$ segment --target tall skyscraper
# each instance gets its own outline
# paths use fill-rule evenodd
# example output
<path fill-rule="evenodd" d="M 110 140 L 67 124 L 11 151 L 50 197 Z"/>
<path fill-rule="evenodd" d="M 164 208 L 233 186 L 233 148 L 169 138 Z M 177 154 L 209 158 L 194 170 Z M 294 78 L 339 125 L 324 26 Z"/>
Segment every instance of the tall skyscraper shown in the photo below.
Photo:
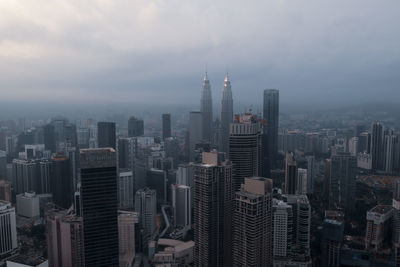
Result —
<path fill-rule="evenodd" d="M 81 183 L 80 193 L 81 201 L 81 208 L 83 220 L 84 250 L 85 266 L 119 266 L 118 243 L 118 216 L 117 212 L 118 206 L 118 198 L 116 160 L 116 154 L 114 148 L 100 148 L 98 149 L 84 149 L 80 150 Z"/>
<path fill-rule="evenodd" d="M 371 146 L 372 164 L 372 168 L 375 170 L 383 170 L 384 158 L 384 128 L 382 124 L 378 122 L 376 122 L 372 124 Z"/>
<path fill-rule="evenodd" d="M 229 79 L 228 74 L 227 74 L 224 81 L 221 108 L 221 130 L 219 150 L 222 152 L 228 153 L 229 149 L 229 138 L 230 124 L 233 120 L 233 100 L 230 80 Z"/>
<path fill-rule="evenodd" d="M 287 153 L 286 155 L 285 168 L 285 193 L 288 194 L 295 194 L 296 192 L 297 179 L 298 177 L 297 164 L 294 158 L 294 157 L 293 153 Z"/>
<path fill-rule="evenodd" d="M 134 260 L 135 256 L 135 224 L 137 224 L 139 219 L 139 215 L 137 212 L 129 211 L 119 211 L 118 218 L 119 247 L 120 262 L 120 266 L 128 267 L 133 265 Z"/>
<path fill-rule="evenodd" d="M 192 198 L 191 194 L 192 192 L 190 187 L 185 185 L 174 184 L 171 185 L 172 195 L 172 204 L 174 223 L 175 226 L 180 226 L 186 228 L 190 228 L 192 219 L 192 211 L 191 213 L 192 207 Z"/>
<path fill-rule="evenodd" d="M 144 134 L 144 121 L 133 116 L 129 118 L 128 123 L 128 136 L 130 137 L 134 137 L 143 136 Z"/>
<path fill-rule="evenodd" d="M 395 258 L 395 267 L 400 266 L 400 179 L 396 179 L 393 183 L 393 189 L 394 187 L 393 194 L 392 204 L 393 210 L 393 219 L 392 238 L 392 242 Z"/>
<path fill-rule="evenodd" d="M 16 226 L 15 208 L 11 207 L 11 203 L 0 200 L 0 255 L 3 255 L 7 253 L 11 252 L 17 248 L 18 246 Z"/>
<path fill-rule="evenodd" d="M 162 114 L 162 134 L 163 140 L 164 140 L 169 137 L 171 137 L 171 114 Z"/>
<path fill-rule="evenodd" d="M 256 116 L 251 114 L 243 114 L 239 116 L 235 116 L 235 121 L 230 124 L 229 147 L 229 158 L 233 165 L 234 173 L 234 192 L 238 191 L 243 183 L 245 177 L 259 176 L 258 175 L 260 165 L 261 145 L 261 124 Z"/>
<path fill-rule="evenodd" d="M 225 159 L 225 154 L 221 152 L 204 152 L 202 157 L 203 163 L 195 166 L 195 171 L 194 222 L 195 227 L 194 234 L 195 247 L 194 254 L 194 263 L 196 267 L 205 266 L 232 266 L 232 213 L 233 209 L 232 172 L 232 163 Z"/>
<path fill-rule="evenodd" d="M 135 195 L 135 211 L 139 213 L 139 225 L 141 229 L 141 235 L 138 240 L 141 240 L 141 242 L 138 242 L 140 246 L 139 251 L 143 251 L 147 246 L 148 242 L 151 238 L 157 229 L 156 224 L 157 209 L 156 207 L 157 199 L 156 195 L 156 191 L 148 188 L 144 188 L 138 190 Z"/>
<path fill-rule="evenodd" d="M 189 151 L 190 161 L 193 161 L 195 153 L 194 152 L 196 144 L 197 143 L 201 140 L 202 140 L 202 113 L 197 111 L 192 111 L 191 113 L 190 111 L 189 124 Z"/>
<path fill-rule="evenodd" d="M 322 266 L 331 267 L 335 267 L 340 266 L 340 250 L 342 245 L 344 234 L 344 222 L 340 220 L 326 218 L 323 223 L 322 244 L 321 243 L 322 255 Z"/>
<path fill-rule="evenodd" d="M 134 196 L 136 191 L 135 190 L 135 182 L 134 178 L 133 173 L 130 169 L 120 169 L 119 172 L 119 178 L 118 182 L 119 188 L 119 207 L 122 209 L 134 210 Z"/>
<path fill-rule="evenodd" d="M 314 190 L 315 176 L 315 157 L 313 156 L 306 156 L 307 162 L 307 194 L 313 194 Z"/>
<path fill-rule="evenodd" d="M 98 125 L 98 136 L 97 134 L 98 142 L 98 147 L 101 148 L 111 148 L 116 149 L 116 132 L 115 123 L 111 122 L 98 122 L 97 127 Z"/>
<path fill-rule="evenodd" d="M 53 164 L 52 165 L 52 170 L 51 191 L 53 196 L 53 200 L 56 205 L 65 209 L 68 209 L 72 205 L 73 201 L 73 193 L 74 195 L 73 186 L 73 179 L 70 169 L 69 159 L 61 154 L 56 154 L 52 159 Z"/>
<path fill-rule="evenodd" d="M 272 266 L 272 188 L 273 184 L 272 180 L 260 177 L 245 178 L 245 179 L 240 191 L 235 194 L 235 202 L 233 228 L 233 266 L 241 267 L 242 266 Z"/>
<path fill-rule="evenodd" d="M 208 80 L 207 71 L 204 76 L 203 80 L 201 96 L 200 111 L 202 114 L 202 127 L 203 125 L 202 139 L 209 141 L 212 141 L 212 124 L 213 120 L 212 103 L 212 94 L 211 90 L 210 81 Z"/>
<path fill-rule="evenodd" d="M 46 219 L 46 228 L 47 250 L 49 266 L 56 267 L 62 267 L 69 266 L 76 267 L 83 266 L 84 262 L 83 235 L 82 218 L 72 214 L 67 214 L 67 210 L 51 210 L 47 212 Z"/>
<path fill-rule="evenodd" d="M 307 194 L 307 169 L 298 168 L 297 171 L 297 181 L 296 190 L 296 194 Z"/>
<path fill-rule="evenodd" d="M 263 162 L 264 166 L 262 167 L 263 171 L 263 175 L 269 175 L 269 171 L 274 167 L 276 161 L 276 157 L 278 152 L 278 139 L 279 117 L 279 90 L 275 89 L 265 89 L 264 92 L 263 113 L 263 117 L 266 122 L 266 127 L 264 127 L 263 136 Z"/>
<path fill-rule="evenodd" d="M 279 200 L 273 204 L 273 255 L 274 259 L 286 259 L 290 257 L 291 253 L 293 238 L 293 211 L 292 206 L 287 203 L 283 201 Z"/>
<path fill-rule="evenodd" d="M 53 153 L 57 152 L 56 151 L 56 135 L 55 128 L 52 124 L 48 124 L 43 127 L 43 137 L 45 148 L 46 150 L 50 150 Z"/>
<path fill-rule="evenodd" d="M 390 174 L 393 172 L 395 164 L 395 151 L 398 140 L 398 136 L 394 134 L 393 129 L 388 129 L 390 130 L 385 131 L 383 146 L 384 146 L 384 168 L 385 172 Z"/>
<path fill-rule="evenodd" d="M 354 209 L 354 204 L 356 184 L 357 165 L 357 161 L 356 157 L 352 156 L 348 153 L 341 152 L 331 157 L 330 179 L 329 202 L 329 206 L 332 208 L 342 208 L 346 210 L 346 211 L 350 211 Z"/>

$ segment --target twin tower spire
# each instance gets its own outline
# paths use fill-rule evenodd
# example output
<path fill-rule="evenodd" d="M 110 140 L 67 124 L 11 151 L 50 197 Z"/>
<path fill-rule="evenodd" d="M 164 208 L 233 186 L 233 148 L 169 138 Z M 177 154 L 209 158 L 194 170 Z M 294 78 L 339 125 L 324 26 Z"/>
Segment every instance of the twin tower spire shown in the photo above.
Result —
<path fill-rule="evenodd" d="M 212 96 L 210 83 L 207 72 L 206 72 L 203 79 L 200 110 L 202 114 L 203 135 L 203 139 L 209 141 L 213 142 L 217 142 L 218 147 L 221 152 L 228 152 L 229 129 L 229 125 L 233 120 L 233 101 L 230 80 L 227 72 L 224 82 L 222 95 L 221 108 L 220 133 L 217 135 L 219 140 L 215 140 L 213 130 L 213 123 L 212 100 Z"/>

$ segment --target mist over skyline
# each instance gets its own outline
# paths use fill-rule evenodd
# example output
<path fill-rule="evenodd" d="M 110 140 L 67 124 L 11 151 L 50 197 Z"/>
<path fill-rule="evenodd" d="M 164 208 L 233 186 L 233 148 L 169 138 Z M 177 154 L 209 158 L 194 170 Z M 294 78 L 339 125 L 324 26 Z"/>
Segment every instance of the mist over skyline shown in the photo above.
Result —
<path fill-rule="evenodd" d="M 0 3 L 0 86 L 1 102 L 19 103 L 28 102 L 34 103 L 51 102 L 65 104 L 114 104 L 143 103 L 170 105 L 199 105 L 202 77 L 207 66 L 215 106 L 220 104 L 223 81 L 226 70 L 230 73 L 234 103 L 241 106 L 261 104 L 262 90 L 266 88 L 279 88 L 283 106 L 298 105 L 312 103 L 321 106 L 348 105 L 374 101 L 391 102 L 400 98 L 400 50 L 400 19 L 397 14 L 400 7 L 399 1 L 337 1 L 326 3 L 318 1 L 297 2 L 281 1 L 254 1 L 251 5 L 236 1 L 110 1 L 92 1 L 88 2 L 58 0 L 54 1 L 4 1 Z"/>

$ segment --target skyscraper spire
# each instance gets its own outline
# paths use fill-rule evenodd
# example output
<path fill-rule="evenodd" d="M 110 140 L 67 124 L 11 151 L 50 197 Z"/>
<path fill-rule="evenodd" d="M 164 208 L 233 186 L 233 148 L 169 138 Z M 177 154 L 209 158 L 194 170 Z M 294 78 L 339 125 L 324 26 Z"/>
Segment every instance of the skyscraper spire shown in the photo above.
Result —
<path fill-rule="evenodd" d="M 230 124 L 233 120 L 233 101 L 231 88 L 231 84 L 229 79 L 228 72 L 224 80 L 223 93 L 222 97 L 221 110 L 221 132 L 219 149 L 223 152 L 228 152 L 229 142 L 229 128 Z"/>
<path fill-rule="evenodd" d="M 202 133 L 202 137 L 204 140 L 211 141 L 212 133 L 212 96 L 210 83 L 208 79 L 208 74 L 206 70 L 203 80 L 202 89 L 200 110 L 202 114 L 202 127 L 203 125 Z"/>

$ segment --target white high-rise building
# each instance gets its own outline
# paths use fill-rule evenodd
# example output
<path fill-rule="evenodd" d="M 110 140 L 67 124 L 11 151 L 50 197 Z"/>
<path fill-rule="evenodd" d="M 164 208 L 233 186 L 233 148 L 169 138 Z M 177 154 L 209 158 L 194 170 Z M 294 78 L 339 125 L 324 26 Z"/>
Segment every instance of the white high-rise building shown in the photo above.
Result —
<path fill-rule="evenodd" d="M 192 204 L 191 187 L 184 185 L 175 184 L 171 185 L 172 195 L 172 205 L 174 220 L 174 226 L 181 226 L 186 229 L 190 229 L 191 225 L 191 216 L 192 218 L 191 209 Z"/>
<path fill-rule="evenodd" d="M 212 122 L 213 118 L 212 107 L 212 96 L 210 83 L 208 79 L 207 72 L 206 72 L 204 77 L 203 80 L 202 91 L 201 96 L 200 111 L 202 114 L 202 123 L 203 127 L 202 132 L 202 139 L 209 141 L 211 141 L 212 135 Z"/>
<path fill-rule="evenodd" d="M 358 150 L 358 145 L 359 141 L 358 137 L 353 137 L 348 141 L 349 153 L 353 156 L 357 156 Z"/>
<path fill-rule="evenodd" d="M 274 200 L 273 209 L 273 258 L 286 258 L 290 256 L 293 236 L 293 213 L 292 206 L 288 204 L 283 201 Z"/>
<path fill-rule="evenodd" d="M 190 163 L 189 164 L 179 165 L 178 168 L 176 175 L 176 183 L 182 185 L 184 185 L 192 187 L 194 186 L 194 165 Z"/>
<path fill-rule="evenodd" d="M 297 173 L 298 176 L 297 179 L 296 194 L 300 194 L 303 195 L 307 194 L 307 186 L 308 176 L 307 169 L 298 168 Z"/>
<path fill-rule="evenodd" d="M 10 252 L 17 248 L 18 245 L 17 240 L 16 222 L 15 209 L 11 205 L 11 203 L 4 201 L 0 201 L 0 256 Z"/>
<path fill-rule="evenodd" d="M 40 216 L 40 203 L 39 196 L 34 192 L 25 192 L 24 194 L 20 194 L 16 196 L 17 208 L 17 213 L 18 215 L 30 218 Z"/>
<path fill-rule="evenodd" d="M 135 193 L 134 191 L 135 187 L 135 183 L 133 175 L 131 170 L 130 170 L 124 169 L 126 170 L 120 170 L 119 175 L 119 207 L 123 209 L 134 209 L 134 199 Z"/>

